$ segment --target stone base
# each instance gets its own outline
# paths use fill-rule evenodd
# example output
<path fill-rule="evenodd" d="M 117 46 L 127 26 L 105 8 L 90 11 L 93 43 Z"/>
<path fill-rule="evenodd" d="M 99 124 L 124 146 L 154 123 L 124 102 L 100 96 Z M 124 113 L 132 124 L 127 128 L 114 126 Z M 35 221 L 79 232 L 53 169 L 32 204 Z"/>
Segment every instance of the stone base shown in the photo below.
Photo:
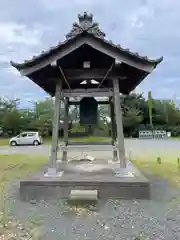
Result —
<path fill-rule="evenodd" d="M 70 191 L 69 200 L 98 200 L 98 191 L 96 190 L 72 190 Z"/>
<path fill-rule="evenodd" d="M 116 160 L 109 160 L 108 163 L 111 164 L 115 164 L 119 163 L 120 166 L 120 162 L 117 158 Z"/>
<path fill-rule="evenodd" d="M 48 168 L 47 172 L 45 174 L 44 172 L 44 177 L 50 177 L 51 178 L 58 177 L 58 178 L 62 176 L 64 172 L 63 171 L 59 171 L 59 172 L 54 168 Z"/>
<path fill-rule="evenodd" d="M 69 199 L 70 194 L 72 190 L 97 190 L 98 194 L 98 198 L 103 199 L 150 199 L 150 184 L 148 180 L 130 163 L 128 164 L 126 169 L 119 169 L 119 163 L 115 164 L 102 164 L 94 162 L 90 164 L 88 163 L 82 163 L 59 163 L 59 169 L 64 174 L 57 176 L 45 177 L 44 173 L 40 172 L 36 174 L 27 180 L 22 180 L 20 183 L 20 193 L 21 199 L 26 201 L 34 199 L 39 200 L 37 199 L 56 198 Z"/>
<path fill-rule="evenodd" d="M 132 178 L 136 175 L 135 174 L 132 170 L 133 169 L 125 168 L 119 168 L 121 169 L 116 169 L 115 168 L 114 173 L 116 177 L 122 177 L 120 178 L 125 177 L 131 177 L 129 178 L 133 177 Z"/>

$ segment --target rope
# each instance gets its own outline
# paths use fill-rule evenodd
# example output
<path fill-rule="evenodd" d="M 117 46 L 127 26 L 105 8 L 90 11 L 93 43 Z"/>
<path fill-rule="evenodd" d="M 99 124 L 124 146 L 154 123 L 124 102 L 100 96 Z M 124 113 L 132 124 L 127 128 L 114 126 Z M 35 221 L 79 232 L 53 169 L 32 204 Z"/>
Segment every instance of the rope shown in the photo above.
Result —
<path fill-rule="evenodd" d="M 60 65 L 58 65 L 59 68 L 64 79 L 66 83 L 69 88 L 70 90 L 71 88 L 66 78 L 62 69 Z"/>
<path fill-rule="evenodd" d="M 113 67 L 114 63 L 114 62 L 113 60 L 112 64 L 109 69 L 100 83 L 97 88 L 100 88 L 102 84 L 105 80 L 109 74 Z"/>

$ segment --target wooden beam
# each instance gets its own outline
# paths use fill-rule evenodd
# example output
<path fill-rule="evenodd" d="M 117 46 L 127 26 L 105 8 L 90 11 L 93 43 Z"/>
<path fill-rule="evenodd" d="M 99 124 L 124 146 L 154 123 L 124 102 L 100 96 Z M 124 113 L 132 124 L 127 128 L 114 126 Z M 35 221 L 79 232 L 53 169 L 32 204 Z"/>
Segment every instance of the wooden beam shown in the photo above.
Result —
<path fill-rule="evenodd" d="M 104 69 L 72 69 L 64 70 L 63 72 L 67 79 L 70 80 L 94 80 L 92 79 L 101 81 L 104 77 L 105 77 L 109 70 L 108 67 L 106 70 L 106 68 Z M 113 69 L 112 72 L 111 70 L 107 76 L 107 79 L 111 79 L 115 77 L 119 78 L 120 79 L 125 80 L 128 78 L 125 76 L 120 76 L 120 69 Z M 99 85 L 97 84 L 96 84 L 97 86 Z"/>
<path fill-rule="evenodd" d="M 63 93 L 63 97 L 106 97 L 113 96 L 113 93 L 109 91 L 110 92 L 95 92 L 91 91 L 93 92 L 83 92 L 85 93 L 81 92 L 75 92 L 67 93 Z"/>
<path fill-rule="evenodd" d="M 125 154 L 124 137 L 123 130 L 122 113 L 120 100 L 119 83 L 119 82 L 117 78 L 113 79 L 114 99 L 115 111 L 116 117 L 117 135 L 117 141 L 118 155 L 120 162 L 120 168 L 126 168 L 126 159 Z"/>
<path fill-rule="evenodd" d="M 69 103 L 68 98 L 65 98 L 64 103 L 65 107 L 64 120 L 64 129 L 63 127 L 64 141 L 65 145 L 69 144 L 68 143 L 68 138 L 69 122 Z M 64 150 L 63 151 L 62 161 L 66 162 L 67 160 L 67 152 L 68 151 Z"/>
<path fill-rule="evenodd" d="M 114 108 L 114 102 L 113 98 L 114 97 L 110 98 L 110 116 L 111 120 L 112 134 L 112 138 L 113 142 L 112 144 L 114 145 L 117 139 L 117 133 L 116 122 Z"/>
<path fill-rule="evenodd" d="M 116 144 L 117 136 L 116 122 L 115 118 L 114 105 L 113 97 L 109 98 L 110 113 L 111 123 L 111 133 L 112 141 L 112 145 L 115 145 Z M 117 149 L 114 149 L 113 152 L 113 160 L 114 162 L 118 160 L 117 153 Z"/>
<path fill-rule="evenodd" d="M 70 100 L 69 105 L 78 105 L 81 103 L 77 101 L 71 101 Z M 97 101 L 98 105 L 103 104 L 101 105 L 105 104 L 107 104 L 105 105 L 109 104 L 109 101 Z"/>
<path fill-rule="evenodd" d="M 54 108 L 54 114 L 52 135 L 51 153 L 49 161 L 50 163 L 50 167 L 48 170 L 49 174 L 51 175 L 56 174 L 56 163 L 57 159 L 58 143 L 59 125 L 60 116 L 61 100 L 62 85 L 62 81 L 59 81 L 56 85 L 55 101 Z"/>
<path fill-rule="evenodd" d="M 63 93 L 73 93 L 73 92 L 77 93 L 75 92 L 80 93 L 78 92 L 83 93 L 85 93 L 90 92 L 88 93 L 92 92 L 92 91 L 97 93 L 102 92 L 110 92 L 114 91 L 110 88 L 95 88 L 83 89 L 79 88 L 81 89 L 76 88 L 78 89 L 67 89 L 63 90 Z"/>
<path fill-rule="evenodd" d="M 60 148 L 63 152 L 64 150 L 69 152 L 70 151 L 81 151 L 79 152 L 87 151 L 88 148 L 88 151 L 111 151 L 117 148 L 115 147 L 117 146 L 113 146 L 109 144 L 104 143 L 103 145 L 96 145 L 98 144 L 94 145 L 93 144 L 89 145 L 85 145 L 87 144 L 83 145 L 84 144 L 80 145 L 81 144 L 74 145 L 70 145 L 64 146 L 66 145 L 60 145 Z"/>
<path fill-rule="evenodd" d="M 105 88 L 101 89 L 95 88 L 97 89 L 82 89 L 68 90 L 64 90 L 62 94 L 62 97 L 106 97 L 113 96 L 113 91 L 111 89 L 107 89 Z"/>

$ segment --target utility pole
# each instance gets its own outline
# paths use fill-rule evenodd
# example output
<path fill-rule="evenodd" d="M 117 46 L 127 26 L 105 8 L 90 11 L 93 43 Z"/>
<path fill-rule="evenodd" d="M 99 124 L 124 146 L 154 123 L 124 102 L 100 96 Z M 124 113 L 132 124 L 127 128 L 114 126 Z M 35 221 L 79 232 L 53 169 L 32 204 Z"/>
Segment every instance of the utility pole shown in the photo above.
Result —
<path fill-rule="evenodd" d="M 149 123 L 151 127 L 153 127 L 152 118 L 152 95 L 150 90 L 148 93 L 148 104 L 149 118 Z"/>

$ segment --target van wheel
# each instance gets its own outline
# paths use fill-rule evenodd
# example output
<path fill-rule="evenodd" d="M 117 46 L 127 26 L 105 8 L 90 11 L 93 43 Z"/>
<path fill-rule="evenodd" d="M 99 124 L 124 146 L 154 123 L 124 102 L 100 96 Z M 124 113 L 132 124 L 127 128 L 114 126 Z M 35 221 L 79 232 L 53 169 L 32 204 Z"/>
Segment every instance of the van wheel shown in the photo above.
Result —
<path fill-rule="evenodd" d="M 12 146 L 17 146 L 17 142 L 15 141 L 13 141 L 9 144 Z"/>
<path fill-rule="evenodd" d="M 33 145 L 38 146 L 39 144 L 39 143 L 36 139 L 33 143 Z"/>

